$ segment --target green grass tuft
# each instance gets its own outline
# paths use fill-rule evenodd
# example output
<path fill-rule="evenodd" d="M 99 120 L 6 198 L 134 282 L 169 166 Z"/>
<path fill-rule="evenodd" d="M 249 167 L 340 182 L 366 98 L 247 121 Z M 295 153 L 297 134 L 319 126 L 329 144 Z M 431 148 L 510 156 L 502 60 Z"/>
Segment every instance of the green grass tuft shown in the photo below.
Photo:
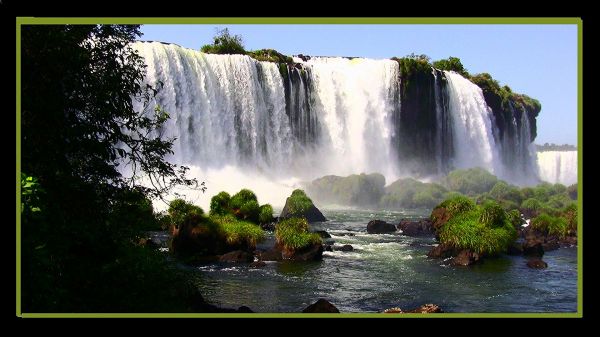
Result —
<path fill-rule="evenodd" d="M 257 243 L 262 242 L 265 238 L 265 233 L 260 227 L 252 223 L 238 220 L 237 218 L 232 215 L 225 215 L 223 216 L 211 216 L 210 220 L 214 223 L 218 224 L 224 233 L 228 244 L 235 245 L 240 245 L 245 244 L 250 247 L 255 247 Z"/>
<path fill-rule="evenodd" d="M 291 250 L 297 250 L 316 244 L 321 244 L 323 239 L 317 234 L 308 232 L 308 228 L 309 228 L 307 220 L 303 218 L 290 218 L 279 222 L 276 226 L 275 234 L 277 242 L 286 249 Z"/>
<path fill-rule="evenodd" d="M 533 229 L 546 233 L 550 235 L 555 235 L 561 237 L 567 236 L 569 224 L 566 218 L 561 217 L 553 216 L 546 213 L 542 213 L 536 217 L 531 220 L 531 225 Z"/>
<path fill-rule="evenodd" d="M 297 215 L 299 216 L 307 212 L 313 205 L 312 200 L 306 195 L 304 191 L 300 189 L 295 189 L 292 193 L 290 197 L 288 198 L 287 203 L 289 212 L 292 216 Z"/>

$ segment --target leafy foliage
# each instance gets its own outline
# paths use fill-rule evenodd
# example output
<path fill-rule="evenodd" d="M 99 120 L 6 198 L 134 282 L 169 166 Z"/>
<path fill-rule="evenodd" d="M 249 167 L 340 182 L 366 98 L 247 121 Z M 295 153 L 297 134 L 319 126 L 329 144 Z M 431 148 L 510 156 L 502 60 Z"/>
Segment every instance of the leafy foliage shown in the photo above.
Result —
<path fill-rule="evenodd" d="M 200 216 L 204 214 L 204 211 L 200 207 L 187 202 L 182 199 L 173 199 L 169 204 L 168 213 L 173 224 L 177 226 L 181 226 L 186 219 L 191 216 Z"/>
<path fill-rule="evenodd" d="M 278 223 L 275 228 L 275 236 L 278 244 L 289 250 L 299 250 L 312 245 L 322 243 L 321 237 L 317 234 L 308 232 L 309 225 L 306 219 L 293 217 L 292 218 L 286 219 Z"/>
<path fill-rule="evenodd" d="M 258 50 L 252 51 L 247 52 L 247 55 L 259 61 L 263 61 L 279 63 L 293 64 L 293 60 L 292 57 L 284 55 L 273 49 L 262 49 Z"/>
<path fill-rule="evenodd" d="M 228 192 L 222 191 L 216 195 L 211 198 L 210 209 L 210 215 L 224 215 L 230 213 L 229 205 L 230 203 L 231 197 Z"/>
<path fill-rule="evenodd" d="M 217 34 L 213 38 L 213 43 L 205 45 L 201 47 L 201 51 L 205 53 L 220 54 L 246 54 L 243 44 L 243 38 L 239 35 L 231 35 L 227 27 L 221 30 L 217 30 Z"/>
<path fill-rule="evenodd" d="M 322 203 L 368 207 L 376 205 L 385 192 L 385 177 L 379 173 L 367 174 L 363 173 L 359 175 L 352 175 L 345 177 L 330 175 L 313 180 L 307 187 L 308 192 L 317 202 Z"/>
<path fill-rule="evenodd" d="M 289 213 L 293 216 L 300 216 L 308 211 L 312 207 L 314 206 L 312 200 L 306 195 L 304 191 L 300 189 L 295 189 L 292 193 L 290 197 L 286 200 L 286 204 L 288 205 L 289 209 Z"/>
<path fill-rule="evenodd" d="M 222 216 L 211 216 L 210 219 L 220 225 L 226 237 L 227 243 L 233 245 L 237 244 L 238 245 L 244 244 L 250 247 L 255 247 L 257 243 L 262 242 L 265 238 L 265 233 L 260 227 L 252 223 L 238 220 L 232 215 L 226 215 Z"/>
<path fill-rule="evenodd" d="M 471 169 L 451 171 L 443 181 L 443 185 L 450 190 L 457 191 L 463 194 L 472 196 L 489 191 L 498 181 L 497 177 L 493 175 L 484 169 L 480 168 L 471 168 Z"/>
<path fill-rule="evenodd" d="M 469 78 L 470 76 L 468 72 L 464 67 L 461 62 L 459 58 L 450 56 L 448 59 L 444 59 L 433 62 L 433 67 L 442 70 L 450 71 L 454 71 L 466 78 Z"/>
<path fill-rule="evenodd" d="M 426 208 L 433 207 L 442 201 L 447 192 L 446 188 L 438 184 L 432 183 L 423 183 L 411 178 L 407 178 L 403 179 L 400 179 L 386 187 L 386 193 L 380 201 L 380 206 L 384 208 Z"/>
<path fill-rule="evenodd" d="M 161 86 L 160 81 L 155 87 L 145 84 L 145 62 L 130 45 L 140 35 L 139 26 L 107 25 L 26 25 L 21 27 L 21 81 L 22 170 L 35 179 L 24 177 L 22 193 L 24 208 L 22 215 L 22 303 L 24 312 L 116 312 L 133 309 L 140 311 L 165 310 L 163 306 L 149 303 L 142 298 L 160 298 L 166 306 L 181 308 L 181 296 L 175 296 L 180 288 L 170 289 L 165 283 L 185 283 L 155 257 L 154 251 L 134 246 L 141 231 L 155 226 L 150 199 L 162 196 L 177 185 L 198 186 L 196 180 L 186 178 L 187 168 L 168 163 L 164 157 L 172 153 L 173 139 L 163 139 L 161 129 L 170 116 L 154 104 L 154 98 Z M 121 174 L 124 164 L 132 174 L 126 176 Z M 142 185 L 140 181 L 142 177 L 150 182 L 150 186 Z"/>
<path fill-rule="evenodd" d="M 543 213 L 532 219 L 530 225 L 533 229 L 552 235 L 556 235 L 560 237 L 564 237 L 567 234 L 569 225 L 568 221 L 565 218 L 553 216 L 546 213 Z"/>
<path fill-rule="evenodd" d="M 269 204 L 265 204 L 260 206 L 259 215 L 259 223 L 261 224 L 265 224 L 269 223 L 273 221 L 273 209 L 271 205 Z"/>

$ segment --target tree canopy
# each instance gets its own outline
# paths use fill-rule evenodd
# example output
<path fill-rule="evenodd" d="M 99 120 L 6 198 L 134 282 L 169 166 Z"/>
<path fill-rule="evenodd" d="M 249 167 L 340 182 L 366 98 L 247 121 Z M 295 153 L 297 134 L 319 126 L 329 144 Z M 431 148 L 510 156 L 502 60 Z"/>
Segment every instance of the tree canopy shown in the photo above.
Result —
<path fill-rule="evenodd" d="M 144 82 L 146 64 L 130 44 L 140 35 L 139 26 L 117 25 L 23 25 L 22 30 L 21 68 L 22 187 L 23 198 L 22 229 L 22 286 L 23 312 L 141 310 L 143 300 L 134 308 L 130 296 L 145 291 L 150 291 L 150 287 L 133 290 L 137 281 L 150 276 L 148 262 L 159 263 L 160 259 L 152 259 L 149 252 L 139 253 L 133 245 L 141 228 L 154 218 L 150 198 L 162 196 L 176 185 L 197 186 L 197 182 L 186 177 L 186 168 L 165 161 L 165 155 L 172 153 L 173 139 L 163 139 L 160 129 L 170 116 L 155 104 L 154 98 L 160 88 L 160 83 L 151 85 Z M 130 273 L 131 282 L 124 286 L 117 277 Z M 165 273 L 156 276 L 157 286 L 166 279 Z M 126 176 L 122 173 L 126 164 L 132 172 Z M 132 263 L 127 270 L 121 262 L 126 260 Z M 160 306 L 153 305 L 151 310 L 161 310 Z M 151 185 L 141 184 L 142 177 Z"/>

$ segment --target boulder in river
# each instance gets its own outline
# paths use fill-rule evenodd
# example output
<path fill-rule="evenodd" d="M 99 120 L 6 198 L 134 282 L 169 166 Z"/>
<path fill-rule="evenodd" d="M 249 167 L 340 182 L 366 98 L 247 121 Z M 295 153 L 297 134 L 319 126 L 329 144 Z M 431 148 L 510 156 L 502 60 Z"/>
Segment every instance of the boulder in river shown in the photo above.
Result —
<path fill-rule="evenodd" d="M 222 255 L 219 259 L 220 262 L 252 262 L 254 258 L 252 254 L 244 251 L 238 250 L 237 251 L 233 251 Z"/>
<path fill-rule="evenodd" d="M 548 267 L 547 263 L 539 258 L 536 257 L 536 258 L 529 259 L 527 262 L 527 266 L 530 268 L 535 269 L 544 269 Z"/>
<path fill-rule="evenodd" d="M 313 304 L 312 304 L 305 308 L 302 312 L 305 313 L 339 313 L 339 310 L 332 304 L 331 303 L 324 299 L 319 299 L 318 301 Z"/>
<path fill-rule="evenodd" d="M 347 244 L 342 246 L 334 247 L 332 248 L 336 251 L 352 251 L 355 249 L 352 246 Z"/>
<path fill-rule="evenodd" d="M 462 249 L 452 260 L 452 265 L 459 266 L 468 266 L 476 263 L 480 261 L 481 257 L 480 255 L 472 251 L 467 249 Z"/>
<path fill-rule="evenodd" d="M 394 232 L 396 231 L 396 227 L 392 224 L 390 224 L 384 221 L 378 220 L 371 220 L 367 225 L 367 232 L 371 234 L 388 233 Z"/>
<path fill-rule="evenodd" d="M 416 220 L 414 221 L 402 219 L 397 226 L 398 229 L 401 230 L 403 235 L 412 236 L 427 236 L 433 234 L 433 228 L 431 220 L 427 219 Z"/>
<path fill-rule="evenodd" d="M 313 203 L 311 199 L 307 196 L 303 190 L 297 189 L 292 192 L 291 196 L 286 199 L 286 202 L 284 207 L 279 218 L 281 220 L 294 217 L 301 217 L 305 218 L 309 222 L 315 222 L 328 221 L 320 211 Z"/>

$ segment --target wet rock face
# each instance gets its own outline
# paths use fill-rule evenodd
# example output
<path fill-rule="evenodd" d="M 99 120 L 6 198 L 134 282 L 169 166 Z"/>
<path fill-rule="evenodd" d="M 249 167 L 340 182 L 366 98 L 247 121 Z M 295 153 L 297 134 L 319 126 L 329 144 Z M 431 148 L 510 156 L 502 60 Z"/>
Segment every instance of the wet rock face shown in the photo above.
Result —
<path fill-rule="evenodd" d="M 318 301 L 313 304 L 310 305 L 301 312 L 305 313 L 339 313 L 339 310 L 332 304 L 326 300 L 324 299 L 319 299 Z"/>
<path fill-rule="evenodd" d="M 461 250 L 452 260 L 451 264 L 457 266 L 467 266 L 480 262 L 481 258 L 482 257 L 478 254 L 467 249 L 463 250 Z"/>
<path fill-rule="evenodd" d="M 396 227 L 392 224 L 390 224 L 384 221 L 378 220 L 371 220 L 367 225 L 367 232 L 371 234 L 375 234 L 386 233 L 394 232 L 396 231 Z"/>
<path fill-rule="evenodd" d="M 252 262 L 254 258 L 252 254 L 247 252 L 238 250 L 239 251 L 233 251 L 225 254 L 220 257 L 219 260 L 221 262 Z"/>
<path fill-rule="evenodd" d="M 401 220 L 397 227 L 400 231 L 401 230 L 403 235 L 412 236 L 429 236 L 434 234 L 433 228 L 432 221 L 428 219 L 423 219 L 414 221 L 406 220 Z"/>
<path fill-rule="evenodd" d="M 547 263 L 540 258 L 534 257 L 536 258 L 532 258 L 527 261 L 527 265 L 529 268 L 536 269 L 544 269 L 548 267 Z"/>
<path fill-rule="evenodd" d="M 281 249 L 281 255 L 283 260 L 302 261 L 317 261 L 322 260 L 322 256 L 324 249 L 323 244 L 315 244 L 310 246 L 309 246 L 300 250 L 293 250 Z"/>

